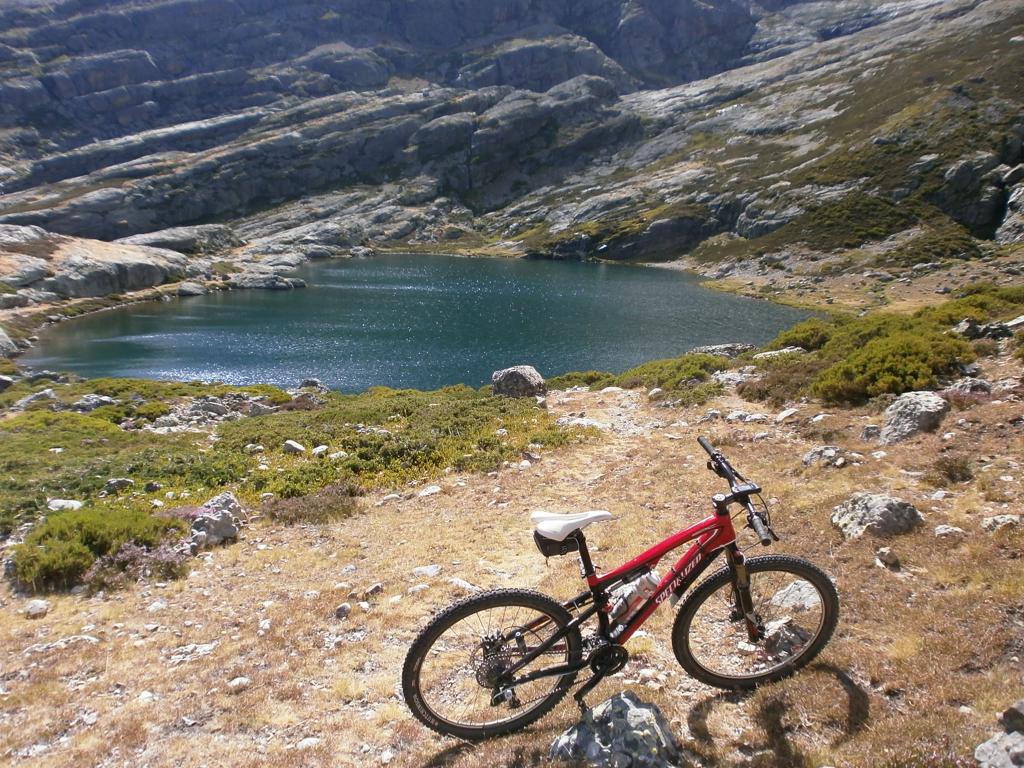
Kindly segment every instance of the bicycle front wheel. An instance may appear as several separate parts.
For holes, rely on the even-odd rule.
[[[493,699],[509,669],[567,625],[573,618],[565,608],[547,596],[528,590],[495,590],[464,599],[444,611],[422,630],[410,649],[403,668],[402,683],[404,698],[415,717],[433,730],[464,739],[482,739],[518,730],[548,713],[565,694],[576,678],[576,672],[538,679],[512,688],[512,695],[496,704]],[[516,678],[552,666],[578,663],[582,657],[582,640],[578,628],[571,630],[528,665],[515,673]]]
[[[756,628],[752,636],[747,620],[737,603],[733,573],[727,568],[721,569],[699,585],[681,606],[673,627],[673,648],[678,661],[689,674],[706,684],[730,690],[750,690],[760,684],[786,678],[815,658],[829,640],[837,624],[839,611],[838,595],[832,581],[816,566],[800,558],[776,555],[746,559]]]

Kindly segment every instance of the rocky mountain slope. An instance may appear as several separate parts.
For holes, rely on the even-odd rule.
[[[218,260],[281,272],[307,258],[347,255],[364,246],[571,258],[677,259],[685,256],[714,276],[766,274],[805,284],[838,273],[877,272],[875,287],[895,276],[915,276],[945,262],[1016,258],[1024,231],[1022,79],[1024,75],[1024,14],[1012,0],[673,3],[606,0],[547,2],[288,3],[175,1],[141,3],[17,3],[0,13],[0,225],[39,226],[52,233],[107,241],[201,223],[228,225]],[[42,289],[4,272],[0,279],[12,289]],[[193,271],[214,276],[206,264]]]

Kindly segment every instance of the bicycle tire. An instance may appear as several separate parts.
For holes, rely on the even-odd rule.
[[[441,690],[434,692],[433,687],[443,688],[452,681],[442,679],[438,686],[431,686],[423,679],[425,667],[432,654],[451,653],[457,659],[463,654],[471,661],[481,648],[483,636],[493,636],[483,625],[482,613],[502,609],[502,622],[510,609],[521,609],[508,620],[517,620],[522,610],[528,621],[512,625],[523,629],[531,620],[547,617],[554,625],[544,628],[547,637],[554,628],[563,629],[572,619],[571,614],[558,602],[538,592],[519,589],[502,589],[485,592],[457,602],[436,616],[419,634],[410,648],[403,665],[402,684],[403,695],[412,714],[426,726],[439,733],[469,740],[479,740],[519,730],[547,714],[565,695],[575,680],[576,671],[556,678],[545,678],[526,685],[552,686],[549,691],[527,701],[527,710],[518,713],[506,703],[490,707],[491,689],[479,681],[483,666],[490,662],[483,656],[475,666],[464,664],[452,673],[467,678],[471,669],[475,677],[462,680],[461,690],[447,693],[449,700],[463,701],[462,696],[473,696],[475,701],[482,701],[482,695],[491,711],[510,712],[510,717],[484,722],[460,721],[451,715],[439,713],[434,697],[444,698]],[[468,642],[458,651],[438,650],[438,644],[451,629],[474,617],[482,634],[472,645]],[[556,643],[556,652],[564,655],[556,663],[576,663],[582,659],[582,638],[577,627],[567,634],[561,647]],[[498,664],[518,651],[509,644],[508,649],[492,653]],[[543,638],[538,631],[532,630],[539,640]],[[495,629],[508,630],[507,626],[499,625]]]
[[[816,599],[821,615],[812,634],[804,637],[806,630],[786,615],[775,621],[791,620],[777,625],[774,630],[779,638],[788,631],[787,643],[796,638],[800,645],[794,654],[792,645],[784,651],[782,640],[776,640],[775,658],[768,648],[771,638],[770,632],[757,646],[749,642],[744,619],[736,613],[732,573],[728,567],[720,569],[697,586],[680,607],[673,626],[673,650],[680,665],[694,678],[709,685],[729,690],[751,690],[764,683],[778,681],[791,675],[814,659],[831,638],[839,618],[839,596],[831,579],[815,565],[800,558],[784,555],[772,555],[746,559],[757,614],[763,621],[765,608],[786,610],[793,607],[785,603],[798,595],[796,613],[813,610]],[[732,674],[712,668],[704,653],[696,654],[694,645],[713,645],[724,650],[711,652],[710,656],[719,655],[723,666],[730,660],[748,659],[755,665],[766,659],[773,663],[749,674]],[[804,587],[785,586],[792,591],[790,597],[777,598],[784,594],[782,589],[766,600],[762,592],[770,588],[769,574],[792,577],[788,584],[797,585],[797,579],[813,588],[813,595]],[[707,625],[707,637],[697,638],[694,619],[706,605],[713,616],[716,609],[725,614],[732,605],[732,610],[727,619],[717,620],[702,616],[700,621]],[[723,598],[717,605],[714,601],[716,597]]]

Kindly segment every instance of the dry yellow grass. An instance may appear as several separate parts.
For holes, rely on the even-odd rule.
[[[35,766],[359,766],[380,764],[390,753],[393,766],[519,766],[544,764],[549,740],[577,719],[570,700],[525,733],[472,746],[436,736],[413,721],[397,693],[400,666],[414,636],[430,615],[461,595],[446,579],[457,576],[482,587],[525,586],[566,597],[580,588],[573,558],[544,560],[532,545],[529,511],[609,508],[618,519],[591,529],[597,564],[609,568],[703,514],[721,482],[707,471],[695,437],[703,433],[722,443],[735,464],[766,487],[782,542],[773,549],[813,559],[837,580],[844,610],[836,636],[817,663],[795,678],[745,696],[718,693],[686,677],[671,655],[671,612],[664,608],[630,645],[635,658],[621,674],[604,682],[589,698],[592,704],[627,686],[663,708],[681,738],[712,765],[805,766],[950,765],[993,731],[996,713],[1019,696],[1024,680],[1024,582],[1020,531],[981,532],[982,516],[1020,510],[1020,502],[995,500],[983,484],[990,464],[1002,475],[1021,471],[1020,402],[987,403],[949,415],[944,430],[956,432],[952,441],[930,434],[890,448],[879,461],[859,436],[864,423],[880,417],[865,410],[839,411],[818,425],[808,421],[821,409],[804,403],[794,423],[779,426],[696,424],[704,410],[673,411],[649,407],[642,393],[555,393],[550,407],[637,429],[560,449],[526,470],[506,469],[494,476],[445,476],[442,494],[378,506],[372,497],[365,513],[335,526],[279,528],[256,522],[238,544],[203,555],[184,582],[146,585],[104,598],[54,597],[48,617],[32,622],[18,613],[22,599],[0,592],[0,761]],[[890,542],[904,564],[898,573],[874,565],[875,540],[843,542],[828,521],[832,507],[854,489],[891,493],[918,504],[927,524]],[[978,458],[974,481],[949,487],[952,497],[934,501],[926,471],[948,445]],[[860,464],[839,469],[802,466],[801,455],[825,439],[865,454]],[[333,619],[334,608],[380,581],[386,589],[344,621]],[[959,525],[969,534],[962,544],[939,541],[931,531],[940,523]],[[636,682],[638,670],[647,665],[666,675],[660,689]],[[411,569],[433,562],[444,568],[437,578],[417,580]],[[1021,374],[1017,363],[1003,356],[992,377]],[[763,410],[729,395],[710,406]],[[227,682],[241,675],[251,679],[249,688],[232,694]],[[81,634],[91,637],[57,649],[45,645]],[[420,580],[430,587],[414,596],[407,591]],[[771,431],[770,440],[753,441],[758,431]]]

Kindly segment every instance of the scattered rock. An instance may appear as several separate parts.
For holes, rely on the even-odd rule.
[[[294,440],[289,439],[284,442],[283,449],[285,453],[296,454],[304,453],[306,449],[303,445]]]
[[[315,457],[320,457],[326,455],[329,450],[328,446],[324,445],[320,445],[313,448],[310,454]]]
[[[846,539],[856,539],[867,533],[877,536],[892,536],[908,532],[922,521],[920,513],[912,504],[889,496],[866,493],[855,493],[846,501],[834,508],[831,518],[833,526],[839,529]]]
[[[437,485],[430,485],[418,492],[417,496],[421,498],[432,496],[438,494],[442,492],[442,488]]]
[[[743,343],[723,343],[723,344],[700,346],[694,348],[690,350],[689,354],[705,354],[717,356],[733,358],[755,349],[755,345]]]
[[[306,737],[298,742],[295,746],[296,749],[302,751],[314,748],[321,743],[321,739],[317,737]]]
[[[480,588],[458,577],[450,577],[447,581],[450,585],[463,592],[471,593],[480,591]]]
[[[885,410],[886,423],[880,434],[880,439],[883,444],[890,444],[902,441],[921,432],[934,430],[939,426],[949,409],[949,402],[932,392],[918,391],[904,393]]]
[[[252,682],[250,678],[243,676],[232,678],[227,684],[229,692],[233,694],[238,694],[250,688],[252,684]]]
[[[412,570],[413,575],[420,578],[433,578],[438,576],[442,571],[442,566],[435,564],[417,567]]]
[[[1003,731],[975,748],[974,757],[980,768],[1018,768],[1024,764],[1024,699],[1018,701],[1004,712],[1000,718]]]
[[[351,614],[352,606],[349,602],[345,602],[336,607],[334,614],[336,619],[342,620],[347,618]]]
[[[841,447],[835,446],[819,446],[806,453],[802,459],[802,463],[806,466],[811,466],[817,464],[828,467],[840,468],[848,464],[847,451]]]
[[[881,547],[876,552],[876,560],[879,565],[894,570],[898,570],[901,565],[899,558],[892,549],[891,547]]]
[[[952,384],[944,390],[947,393],[952,393],[964,395],[986,395],[992,393],[992,387],[991,383],[985,380],[972,377],[965,377]]]
[[[40,619],[47,615],[50,608],[50,602],[40,599],[35,599],[28,602],[25,608],[24,613],[25,617],[29,619]]]
[[[880,436],[882,428],[879,425],[870,424],[863,426],[861,437],[863,441],[872,441],[878,439]]]
[[[496,371],[492,375],[492,391],[494,395],[514,397],[531,397],[546,394],[547,390],[545,380],[534,367],[526,365],[520,365]]]
[[[11,411],[19,411],[23,410],[29,405],[46,400],[56,400],[56,395],[52,389],[47,388],[26,396],[16,401],[10,408]]]
[[[642,701],[630,691],[623,691],[593,708],[581,722],[571,727],[553,741],[549,755],[552,760],[584,761],[587,765],[614,768],[629,766],[633,768],[667,768],[688,762],[665,717],[657,706]]]
[[[178,286],[177,293],[178,297],[193,297],[206,295],[209,291],[203,284],[195,282],[183,282]]]
[[[83,502],[78,500],[60,499],[52,499],[47,502],[48,509],[52,511],[74,511],[82,508]]]
[[[775,423],[783,423],[799,412],[799,409],[791,407],[779,412],[775,417]]]
[[[763,352],[753,355],[754,360],[770,359],[785,355],[796,354],[806,354],[807,350],[801,347],[793,346],[788,346],[780,349]]]
[[[73,410],[81,412],[90,412],[100,407],[107,406],[116,405],[118,401],[108,396],[93,394],[87,394],[74,403],[71,407]]]
[[[133,479],[121,477],[123,478],[112,478],[107,481],[103,489],[108,493],[115,493],[121,490],[133,487],[135,483]]]
[[[934,534],[937,538],[953,541],[959,541],[966,537],[966,532],[962,529],[958,527],[943,524],[935,527]]]
[[[980,324],[976,321],[970,318],[966,318],[952,329],[959,334],[970,340],[974,340],[984,338],[996,339],[1009,338],[1013,336],[1013,331],[1006,323],[1000,323]]]
[[[1021,523],[1021,515],[1017,514],[1002,514],[983,518],[981,525],[982,529],[989,532],[993,532],[1005,529],[1018,528]]]

